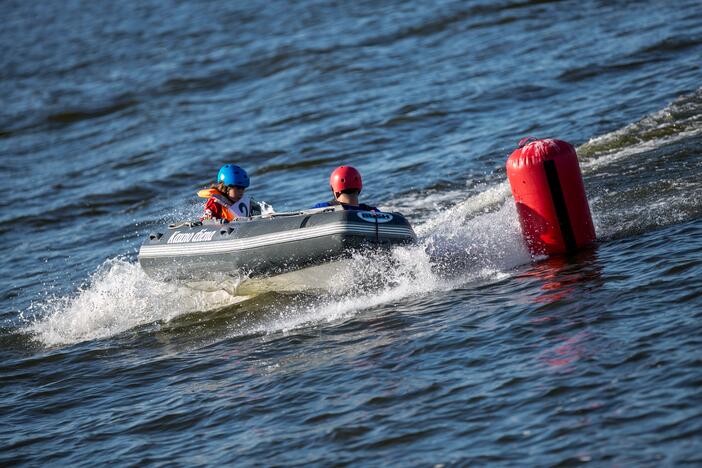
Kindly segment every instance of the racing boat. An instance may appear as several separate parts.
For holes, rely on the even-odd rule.
[[[346,210],[336,206],[301,211],[269,214],[222,224],[215,222],[187,222],[171,225],[166,229],[151,233],[140,248],[138,259],[141,266],[148,275],[159,280],[177,281],[198,289],[212,290],[216,289],[235,290],[237,294],[247,294],[265,289],[285,290],[290,289],[312,289],[325,286],[323,281],[329,278],[342,261],[358,251],[384,249],[416,241],[416,236],[411,226],[401,213]]]

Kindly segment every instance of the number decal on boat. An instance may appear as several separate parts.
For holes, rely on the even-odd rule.
[[[248,217],[249,215],[249,211],[248,206],[244,203],[240,203],[238,206],[239,213],[240,212],[243,216],[244,217]]]

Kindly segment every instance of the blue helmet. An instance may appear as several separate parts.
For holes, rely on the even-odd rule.
[[[228,186],[235,186],[248,187],[250,184],[250,180],[246,171],[238,165],[230,164],[226,164],[220,168],[217,177],[217,183],[223,183]]]

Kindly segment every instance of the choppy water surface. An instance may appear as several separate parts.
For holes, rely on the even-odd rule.
[[[510,0],[501,2],[163,2],[7,2],[0,34],[0,179],[6,195],[0,201],[1,296],[0,325],[0,463],[5,464],[135,464],[408,465],[702,465],[702,157],[702,26],[699,2],[543,2]],[[282,212],[327,199],[327,176],[336,164],[353,164],[365,174],[364,200],[408,215],[421,239],[416,246],[395,249],[390,259],[358,254],[339,275],[339,283],[357,286],[316,294],[271,292],[248,298],[217,292],[200,292],[147,279],[135,260],[145,234],[165,223],[197,216],[201,202],[194,196],[226,161],[242,164],[252,175],[251,193]],[[577,146],[598,235],[598,245],[575,256],[535,262],[524,249],[503,164],[521,136],[564,138]]]

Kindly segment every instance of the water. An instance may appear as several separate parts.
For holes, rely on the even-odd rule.
[[[505,2],[227,2],[5,3],[1,36],[0,180],[6,193],[0,202],[1,275],[0,460],[3,464],[117,464],[424,465],[693,465],[702,463],[702,353],[702,157],[702,28],[699,2]],[[282,211],[328,199],[327,174],[338,164],[353,164],[365,174],[364,201],[407,213],[421,239],[418,246],[396,249],[389,260],[358,254],[339,278],[340,288],[323,294],[266,293],[250,298],[194,291],[149,280],[136,263],[137,248],[150,230],[169,222],[197,216],[202,204],[194,195],[226,161],[242,164],[252,176],[251,194]],[[558,137],[576,144],[599,238],[598,245],[575,256],[535,262],[524,248],[503,164],[521,137]]]

